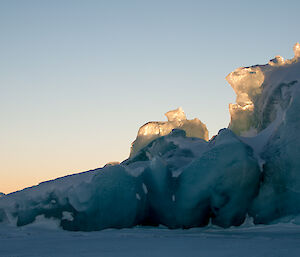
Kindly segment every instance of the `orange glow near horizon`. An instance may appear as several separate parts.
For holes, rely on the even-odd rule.
[[[68,153],[62,153],[63,149],[61,148],[54,153],[50,153],[50,149],[46,152],[35,152],[36,157],[35,161],[32,157],[31,154],[27,152],[15,154],[14,159],[7,158],[3,158],[1,171],[0,192],[6,194],[21,190],[27,187],[31,187],[45,181],[52,180],[61,177],[94,169],[102,167],[110,161],[120,161],[126,159],[127,156],[123,156],[120,154],[114,154],[117,158],[113,160],[109,159],[109,155],[112,155],[112,149],[108,149],[107,153],[100,154],[96,149],[91,149],[88,153],[85,148],[72,152],[70,148]],[[106,160],[108,161],[98,161],[100,160]]]
[[[66,165],[59,167],[44,167],[40,173],[41,168],[35,167],[30,167],[31,172],[24,173],[18,172],[18,167],[10,167],[6,172],[2,172],[1,176],[0,187],[0,192],[7,194],[24,189],[25,188],[34,186],[39,184],[39,183],[55,179],[61,177],[82,172],[102,167],[104,164],[100,163],[88,166],[81,163],[82,164],[74,164],[67,166]]]
[[[91,169],[92,168],[87,168],[82,170],[78,170],[78,167],[69,167],[64,170],[63,168],[57,169],[52,168],[54,167],[45,167],[41,173],[37,171],[41,169],[38,169],[31,167],[32,172],[22,173],[17,171],[16,167],[10,167],[6,172],[2,172],[1,176],[0,187],[0,192],[7,194],[24,189],[24,188],[31,187],[37,185],[42,182],[55,179],[57,178],[76,173]]]

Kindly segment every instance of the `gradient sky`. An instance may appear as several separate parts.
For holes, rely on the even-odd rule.
[[[139,127],[149,120],[165,120],[164,113],[181,105],[189,119],[197,117],[207,125],[211,137],[221,128],[227,127],[229,120],[228,104],[235,101],[235,94],[224,78],[237,67],[264,63],[279,54],[286,58],[293,57],[292,47],[299,39],[299,19],[300,1],[198,1],[152,0],[88,1],[44,0],[30,1],[1,0],[0,5],[0,113],[1,120],[0,135],[0,192],[8,193],[56,177],[100,167],[109,161],[121,161],[128,156],[131,142],[135,139]]]

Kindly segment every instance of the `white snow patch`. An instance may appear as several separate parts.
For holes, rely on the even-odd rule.
[[[136,194],[136,198],[137,200],[141,200],[141,198],[139,194],[137,192]]]
[[[63,214],[62,220],[64,220],[73,221],[74,219],[73,214],[70,212],[65,211],[61,214]]]
[[[148,192],[147,186],[143,183],[142,182],[142,187],[145,194],[149,193]]]
[[[39,215],[34,219],[36,220],[32,223],[25,226],[24,225],[24,229],[32,228],[36,228],[50,230],[56,230],[60,229],[60,221],[56,219],[52,218],[47,218],[43,215]]]

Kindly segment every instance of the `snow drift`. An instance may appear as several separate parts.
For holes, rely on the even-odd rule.
[[[42,217],[57,220],[64,229],[89,231],[107,228],[123,228],[138,225],[165,225],[170,228],[186,228],[204,226],[210,222],[223,227],[236,226],[242,224],[247,216],[253,217],[255,223],[271,223],[283,218],[290,220],[300,214],[300,138],[298,134],[300,127],[300,44],[294,46],[295,57],[289,61],[277,56],[267,64],[237,69],[228,75],[227,79],[237,95],[236,103],[230,105],[231,122],[228,129],[223,129],[209,141],[207,128],[199,119],[187,120],[182,108],[166,113],[168,122],[150,122],[141,127],[135,140],[132,145],[130,157],[119,164],[111,164],[98,169],[42,183],[40,185],[0,197],[0,223],[10,223],[19,226],[27,225]]]

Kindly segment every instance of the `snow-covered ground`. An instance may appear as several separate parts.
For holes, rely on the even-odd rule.
[[[122,230],[111,229],[95,232],[69,232],[50,227],[36,224],[19,228],[8,226],[0,226],[0,256],[7,257],[69,257],[78,256],[87,257],[91,256],[110,257],[122,256],[123,257],[143,257],[170,256],[193,257],[191,256],[204,257],[214,257],[218,256],[227,257],[287,257],[300,256],[300,226],[289,224],[283,224],[255,226],[246,226],[224,229],[210,226],[203,228],[197,228],[185,230],[170,230],[166,228],[138,227],[131,229],[120,229]]]

